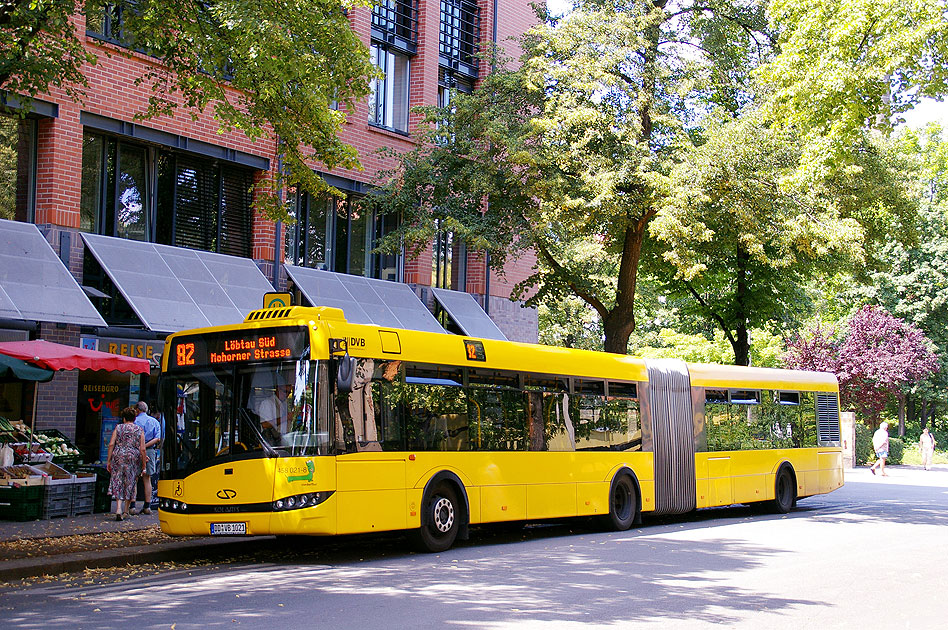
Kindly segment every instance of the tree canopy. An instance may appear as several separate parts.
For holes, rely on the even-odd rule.
[[[312,171],[311,162],[318,161],[327,167],[358,167],[357,152],[338,137],[347,110],[369,93],[369,78],[376,76],[367,49],[351,28],[345,9],[372,4],[361,0],[216,0],[180,3],[169,0],[121,0],[114,2],[63,0],[16,0],[0,5],[0,89],[26,97],[36,97],[55,87],[62,89],[68,97],[81,101],[87,84],[85,69],[96,62],[97,54],[85,46],[73,16],[84,15],[92,32],[103,22],[104,11],[109,11],[110,36],[123,45],[102,47],[101,54],[124,55],[135,49],[161,59],[160,64],[142,64],[142,74],[136,81],[151,88],[148,107],[138,115],[143,118],[172,114],[181,109],[192,115],[209,108],[223,130],[239,130],[253,140],[272,133],[279,138],[287,183],[317,192],[326,186]],[[265,195],[263,207],[275,216],[282,216],[278,198]]]
[[[520,41],[524,53],[517,67],[502,62],[472,95],[456,95],[449,110],[428,112],[429,127],[417,150],[403,157],[399,168],[370,201],[379,211],[397,212],[405,219],[389,243],[419,244],[429,239],[436,224],[452,230],[472,248],[486,248],[499,269],[514,249],[534,248],[539,258],[538,271],[520,286],[523,295],[535,287],[528,304],[558,301],[575,294],[597,312],[603,323],[605,351],[625,353],[635,322],[634,303],[640,263],[652,245],[646,230],[670,194],[669,174],[690,147],[698,109],[712,107],[717,101],[738,103],[742,91],[733,84],[748,50],[756,53],[768,39],[754,29],[765,27],[761,10],[741,3],[686,3],[670,8],[662,1],[627,0],[620,2],[581,2],[573,13],[559,21],[545,19]]]
[[[673,194],[650,227],[651,234],[665,247],[661,255],[671,268],[662,282],[684,316],[713,321],[732,343],[736,364],[748,364],[748,330],[752,327],[780,328],[790,321],[806,320],[808,306],[805,290],[810,277],[845,268],[866,275],[865,268],[878,266],[877,253],[884,243],[912,241],[917,206],[905,181],[904,159],[881,138],[865,140],[860,152],[860,166],[848,177],[808,181],[804,187],[792,177],[805,153],[804,143],[796,133],[766,123],[751,112],[738,118],[708,123],[705,143],[691,151],[672,173]]]
[[[811,330],[807,336],[800,335],[788,341],[788,353],[785,360],[787,367],[802,369],[818,369],[835,372],[839,380],[842,405],[854,408],[862,415],[875,423],[887,403],[901,393],[903,389],[926,378],[938,369],[937,359],[930,347],[930,342],[921,330],[879,307],[865,306],[853,315],[841,340],[834,341],[822,330]]]
[[[779,36],[779,53],[773,61],[760,69],[759,76],[773,91],[769,100],[774,118],[813,136],[822,136],[838,142],[837,147],[842,148],[866,127],[892,128],[902,114],[917,104],[922,97],[942,98],[948,90],[948,23],[945,19],[945,4],[940,0],[856,0],[802,3],[795,0],[772,0],[768,6],[769,21]]]

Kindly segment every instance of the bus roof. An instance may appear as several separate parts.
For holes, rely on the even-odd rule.
[[[281,309],[263,309],[251,312],[242,324],[182,331],[171,336],[208,333],[276,326],[300,326],[318,328],[317,322],[326,326],[329,337],[342,337],[347,339],[351,355],[426,363],[489,369],[523,371],[532,373],[643,382],[648,381],[646,360],[633,356],[518,342],[474,338],[457,335],[348,323],[341,310],[335,308],[295,306]],[[828,373],[712,364],[688,363],[692,386],[731,388],[823,391],[836,392],[839,387],[835,375]],[[474,342],[482,346],[482,358],[469,359],[467,343]],[[323,353],[316,349],[314,355],[318,357]]]
[[[735,381],[739,382],[741,387],[753,389],[800,390],[835,392],[839,390],[836,376],[831,373],[795,370],[789,370],[743,366],[707,364],[689,363],[688,367],[692,386],[735,388]]]

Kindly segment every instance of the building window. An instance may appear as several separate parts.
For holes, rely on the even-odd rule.
[[[438,107],[443,108],[451,107],[454,95],[458,93],[469,94],[473,93],[473,84],[470,80],[442,67],[443,68],[439,68],[438,89]]]
[[[124,13],[132,8],[128,4],[121,3],[106,3],[100,7],[98,11],[90,11],[86,18],[86,29],[87,35],[125,47],[131,47],[133,42],[129,33],[125,32],[124,25]]]
[[[286,228],[286,261],[294,265],[394,281],[399,281],[398,267],[399,257],[395,255],[371,253],[376,243],[393,229],[396,224],[391,217],[368,217],[356,202],[357,196],[314,198],[307,193],[295,193],[290,196],[291,216],[296,220]]]
[[[105,135],[85,132],[83,139],[80,230],[134,240],[147,241],[249,258],[252,252],[251,203],[252,170],[209,159],[131,142]]]
[[[158,231],[156,241],[161,243],[242,257],[250,257],[252,250],[251,188],[253,183],[252,171],[221,164],[213,160],[159,150],[157,157],[158,201]]]
[[[32,222],[35,197],[36,136],[36,120],[31,118],[23,118],[16,116],[0,115],[0,218],[25,222]]]
[[[438,220],[438,229],[432,245],[432,287],[464,291],[466,287],[466,247],[456,239],[452,231],[440,230],[440,220]]]
[[[382,78],[373,80],[371,93],[369,97],[369,123],[403,132],[408,131],[409,95],[409,57],[373,43],[371,50],[373,63],[385,74]]]
[[[414,54],[417,41],[417,3],[413,0],[383,0],[373,7],[372,20],[373,39],[404,48],[410,53]]]
[[[462,73],[476,79],[478,61],[476,56],[479,39],[479,9],[475,0],[441,0],[441,17],[439,47],[440,65]]]
[[[151,202],[147,147],[93,134],[85,134],[83,138],[82,177],[82,187],[80,201],[80,230],[141,241],[151,240],[150,223],[149,219]]]

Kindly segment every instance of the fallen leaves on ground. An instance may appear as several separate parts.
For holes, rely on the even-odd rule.
[[[183,539],[179,537],[171,537],[161,531],[158,524],[144,529],[107,532],[99,532],[47,538],[29,538],[0,541],[0,557],[7,559],[53,556],[70,553],[157,544]]]

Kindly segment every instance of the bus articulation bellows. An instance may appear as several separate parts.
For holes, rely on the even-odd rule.
[[[642,513],[679,514],[706,507],[755,502],[767,503],[777,512],[787,513],[800,498],[831,491],[843,485],[837,382],[832,374],[638,359],[628,356],[347,323],[339,308],[297,307],[252,311],[242,324],[180,332],[167,339],[162,362],[160,406],[168,423],[159,493],[161,529],[171,535],[343,534],[407,530],[423,550],[446,550],[474,524],[595,516],[609,529],[623,530],[640,521]]]

